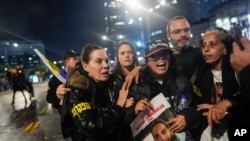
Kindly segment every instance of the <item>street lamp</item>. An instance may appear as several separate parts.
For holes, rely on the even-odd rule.
[[[105,36],[102,36],[103,41],[104,40],[107,40],[108,39],[107,36],[103,35]]]

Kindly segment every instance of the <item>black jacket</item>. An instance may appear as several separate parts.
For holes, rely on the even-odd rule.
[[[249,103],[250,101],[250,65],[247,66],[239,72],[239,77],[241,88],[241,92],[242,92],[244,97],[248,100]]]
[[[250,110],[249,106],[250,102],[250,65],[241,70],[239,74],[240,86],[240,92],[231,97],[232,102],[234,102],[233,108],[231,108],[232,120],[229,124],[229,132],[228,134],[231,141],[237,140],[238,138],[234,136],[236,129],[247,129],[248,132],[250,129],[250,113],[249,115]],[[248,135],[249,138],[249,133],[247,133]],[[246,137],[246,135],[243,136]]]
[[[202,57],[201,49],[200,47],[196,47],[196,48],[191,47],[187,50],[186,50],[180,54],[174,54],[176,61],[176,65],[178,70],[183,72],[186,77],[190,80],[192,76],[195,71],[196,67],[204,63],[204,59]]]
[[[57,98],[56,93],[57,87],[62,84],[62,82],[56,78],[57,77],[53,75],[51,79],[49,81],[48,85],[49,89],[47,90],[47,94],[46,98],[47,102],[52,104],[52,107],[57,109],[60,110],[60,100]]]
[[[211,102],[211,98],[213,94],[213,89],[212,91],[214,81],[213,80],[213,75],[209,66],[205,65],[199,68],[196,79],[194,83],[195,93],[196,93],[196,97],[198,104],[205,104],[203,103],[212,104],[216,104]],[[234,70],[229,66],[225,66],[222,70],[222,84],[223,88],[222,99],[225,99],[232,100],[234,96],[238,94],[239,92],[239,88],[237,84],[237,82],[234,76]],[[232,122],[233,111],[235,107],[228,110],[229,114],[222,120],[220,125],[218,125],[214,124],[212,130],[215,133],[224,133],[228,127],[228,123]],[[197,130],[197,135],[195,138],[198,140],[204,129],[208,126],[207,119],[208,118],[204,117],[203,116],[201,124]],[[202,113],[204,111],[201,111],[201,115]]]
[[[133,138],[132,131],[130,125],[130,124],[134,119],[136,116],[134,112],[135,105],[130,106],[132,107],[123,108],[125,109],[126,115],[123,122],[121,123],[120,124],[121,128],[120,135],[120,140],[118,141],[134,141],[134,136]],[[136,103],[145,95],[149,96],[150,94],[150,87],[144,82],[142,81],[138,84],[133,83],[130,89],[128,94],[128,98],[133,97]],[[125,76],[121,73],[115,72],[117,73],[111,73],[112,77],[114,78],[115,98],[117,100],[119,92],[122,87],[123,83],[125,79]]]
[[[71,136],[74,141],[100,141],[102,140],[117,141],[119,137],[119,124],[123,119],[125,114],[124,109],[116,104],[114,97],[114,87],[112,78],[107,82],[100,84],[96,83],[92,78],[88,77],[86,73],[82,69],[79,65],[74,72],[70,75],[67,81],[67,86],[73,90],[68,94],[66,96],[64,106],[66,105],[69,113],[73,121],[72,134]]]
[[[163,84],[158,84],[160,83],[156,82],[152,71],[147,67],[140,73],[140,80],[139,84],[133,84],[130,89],[128,97],[134,97],[135,103],[132,108],[127,109],[126,121],[130,123],[131,122],[133,121],[136,116],[134,110],[134,108],[137,102],[142,99],[146,98],[149,100],[161,93],[167,98],[172,107],[176,110],[176,106],[178,103],[181,94],[184,93],[188,95],[188,99],[189,107],[179,112],[175,111],[179,114],[184,115],[187,125],[185,129],[189,129],[194,128],[199,124],[200,119],[200,115],[196,110],[195,105],[196,107],[196,104],[193,98],[193,91],[191,83],[184,75],[176,70],[169,70],[166,75]]]

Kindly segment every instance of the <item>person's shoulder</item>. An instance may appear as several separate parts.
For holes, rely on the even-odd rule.
[[[55,82],[58,81],[56,82],[60,81],[54,74],[49,80],[50,81]]]
[[[109,76],[111,80],[114,79],[112,80],[119,79],[124,80],[125,76],[121,73],[117,72],[113,73],[115,72],[110,72]]]
[[[73,88],[84,89],[89,89],[90,87],[90,78],[81,73],[79,70],[76,70],[72,72],[70,76],[69,74],[67,81],[67,85]]]
[[[109,81],[112,82],[117,81],[123,79],[119,76],[121,75],[110,73],[109,76]]]

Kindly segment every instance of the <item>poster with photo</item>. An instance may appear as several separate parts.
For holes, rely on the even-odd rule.
[[[175,117],[177,115],[176,114],[169,103],[165,97],[162,93],[160,93],[152,99],[150,101],[146,111],[139,114],[130,125],[130,126],[132,130],[133,136],[136,141],[154,141],[154,139],[151,133],[152,123],[153,125],[154,121],[159,120],[159,119],[167,122],[169,120]],[[187,137],[187,132],[181,132],[176,134],[174,134],[178,137],[178,141],[187,141],[192,140],[188,135]]]

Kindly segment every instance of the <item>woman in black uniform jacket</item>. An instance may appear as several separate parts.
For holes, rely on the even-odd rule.
[[[66,94],[66,97],[64,105],[68,106],[69,113],[73,121],[72,131],[71,136],[73,141],[100,141],[102,140],[117,141],[118,136],[117,132],[119,132],[119,126],[117,126],[123,119],[125,115],[124,107],[127,97],[127,93],[125,90],[120,92],[117,102],[114,98],[114,92],[113,81],[109,75],[109,71],[110,67],[108,63],[108,57],[104,49],[97,45],[92,44],[88,44],[83,48],[80,59],[81,59],[81,63],[80,63],[69,77],[67,81],[67,86],[71,88],[70,93]]]

